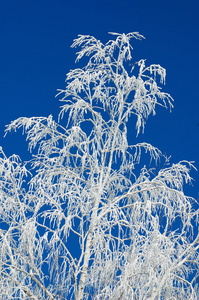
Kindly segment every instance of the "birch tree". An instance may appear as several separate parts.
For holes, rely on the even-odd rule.
[[[198,285],[199,247],[198,218],[197,201],[185,195],[183,185],[191,182],[190,171],[192,164],[186,161],[171,164],[159,149],[145,142],[136,143],[136,135],[143,133],[149,115],[155,115],[157,105],[167,108],[172,108],[173,98],[162,90],[166,73],[165,69],[156,64],[147,66],[145,59],[135,62],[132,56],[132,39],[142,40],[143,36],[136,32],[127,34],[111,33],[113,39],[104,44],[92,36],[80,35],[71,46],[81,49],[77,53],[77,62],[83,58],[87,66],[69,71],[66,78],[66,88],[59,91],[61,109],[57,123],[52,116],[46,117],[19,118],[6,127],[6,133],[22,128],[27,137],[32,158],[29,162],[22,162],[16,154],[8,158],[1,147],[0,152],[0,292],[2,299],[68,299],[83,300],[92,299],[99,300],[190,299],[199,299]],[[152,163],[141,166],[143,154]],[[134,137],[135,144],[129,144],[129,136]]]

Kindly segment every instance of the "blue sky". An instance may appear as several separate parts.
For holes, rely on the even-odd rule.
[[[199,36],[198,32],[199,26],[199,1],[169,0],[165,1],[149,0],[97,0],[16,0],[1,0],[0,5],[0,108],[0,142],[8,156],[15,153],[20,155],[24,160],[28,157],[26,153],[27,146],[21,134],[10,134],[3,139],[5,125],[18,117],[45,116],[52,114],[56,118],[59,111],[59,101],[55,98],[56,90],[65,86],[65,74],[71,69],[76,67],[74,63],[75,57],[75,50],[70,48],[72,41],[79,34],[88,34],[93,35],[105,43],[109,40],[108,32],[128,33],[136,30],[145,36],[147,40],[134,42],[134,61],[144,58],[148,64],[154,63],[163,66],[167,71],[166,85],[164,91],[170,93],[175,100],[173,112],[158,108],[156,117],[150,117],[145,130],[145,134],[138,137],[136,141],[145,141],[151,143],[172,158],[172,162],[177,162],[184,159],[197,162],[195,164],[199,170],[199,92],[198,85],[199,77],[198,73],[199,65],[198,53],[199,43]],[[191,172],[196,181],[194,188],[189,191],[191,195],[198,197],[199,187],[199,173]],[[132,123],[132,135],[134,140],[134,123]]]

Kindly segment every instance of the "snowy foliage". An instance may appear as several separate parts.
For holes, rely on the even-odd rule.
[[[114,38],[104,45],[94,37],[80,35],[71,46],[82,48],[77,54],[77,61],[86,56],[88,60],[86,67],[69,71],[66,78],[67,85],[65,90],[60,90],[62,105],[58,123],[54,121],[51,115],[47,117],[19,118],[7,126],[6,132],[23,128],[29,142],[29,150],[33,152],[31,161],[25,164],[15,155],[7,158],[2,148],[0,154],[0,292],[2,299],[70,299],[81,300],[92,299],[97,300],[198,299],[199,256],[198,212],[195,208],[195,200],[185,195],[183,191],[184,184],[192,181],[189,172],[192,167],[191,163],[184,161],[171,165],[158,149],[145,142],[129,145],[127,137],[128,121],[136,119],[136,134],[143,132],[148,116],[155,113],[156,106],[172,107],[172,98],[157,85],[156,80],[160,79],[160,85],[165,82],[166,71],[159,65],[146,66],[143,59],[136,63],[131,70],[132,52],[131,39],[143,39],[139,33],[120,34],[111,33]],[[159,170],[139,168],[143,152],[148,153],[154,165],[161,159],[165,160],[165,166]],[[137,175],[136,167],[142,170]]]

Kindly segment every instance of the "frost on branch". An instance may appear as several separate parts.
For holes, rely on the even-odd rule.
[[[156,64],[147,67],[145,60],[133,61],[131,42],[133,38],[140,40],[144,38],[138,32],[126,34],[111,33],[114,39],[105,44],[93,37],[80,35],[71,46],[81,48],[77,55],[77,62],[85,56],[89,61],[84,68],[71,70],[66,77],[67,87],[60,91],[62,106],[57,123],[51,117],[19,118],[6,127],[6,133],[22,128],[29,144],[29,150],[33,152],[31,161],[24,165],[15,154],[8,159],[1,148],[0,165],[0,277],[0,292],[4,299],[73,299],[77,300],[96,299],[121,299],[197,299],[198,291],[199,240],[198,227],[198,213],[195,200],[185,195],[183,189],[184,185],[191,182],[190,171],[192,164],[186,161],[170,165],[159,149],[145,142],[129,145],[127,135],[127,123],[135,121],[136,135],[143,131],[149,115],[155,115],[157,105],[171,108],[173,100],[170,95],[162,91],[162,86],[165,82],[166,70]],[[140,167],[145,152],[154,168],[150,169],[146,166]],[[163,168],[158,168],[162,160],[166,160]],[[131,60],[135,66],[130,70]]]

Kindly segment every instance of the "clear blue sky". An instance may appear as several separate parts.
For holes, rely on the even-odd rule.
[[[134,60],[147,59],[148,64],[154,63],[159,64],[167,69],[167,78],[164,90],[172,95],[175,101],[171,115],[168,110],[158,109],[156,117],[150,117],[144,135],[138,136],[138,141],[150,142],[169,156],[172,155],[172,162],[177,162],[184,159],[196,162],[196,166],[199,170],[199,90],[198,86],[199,78],[198,72],[199,68],[199,2],[195,0],[169,0],[165,1],[149,0],[54,0],[0,0],[0,7],[0,112],[0,142],[8,156],[15,153],[26,159],[26,151],[27,147],[21,134],[11,134],[3,139],[5,125],[18,117],[45,116],[53,114],[55,118],[59,110],[59,102],[55,97],[57,89],[65,86],[65,75],[71,68],[75,68],[74,62],[75,58],[75,50],[70,48],[72,41],[79,34],[90,34],[105,42],[109,40],[108,31],[123,33],[137,31],[145,36],[146,40],[134,44]],[[192,172],[192,176],[196,178],[195,187],[190,193],[198,198],[199,186],[199,173]]]

